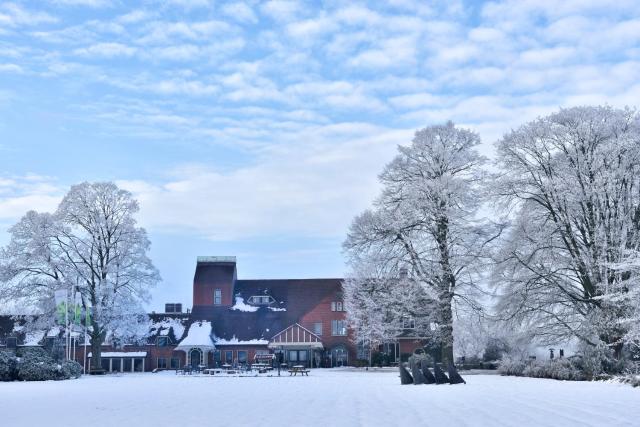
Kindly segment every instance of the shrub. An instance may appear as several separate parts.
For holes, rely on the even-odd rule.
[[[507,343],[503,340],[498,338],[492,338],[488,340],[488,341],[483,354],[483,361],[487,362],[500,360],[503,356],[503,355],[509,351],[509,347]]]
[[[0,351],[0,381],[11,381],[16,380],[18,375],[17,368],[17,360],[16,356],[12,353],[8,352]]]
[[[570,359],[553,359],[555,360],[539,361],[534,361],[525,367],[523,375],[528,377],[543,378],[548,378],[562,380],[573,380],[578,381],[587,379],[584,372],[574,365]]]
[[[381,352],[374,352],[371,357],[372,366],[378,366],[380,367],[385,366],[389,366],[390,362],[389,358],[390,359],[388,354]]]
[[[520,359],[508,358],[504,358],[500,363],[498,369],[501,375],[517,376],[521,376],[537,378],[547,378],[561,380],[569,380],[580,381],[588,378],[584,371],[570,359],[558,359],[543,361],[534,360],[526,361]]]
[[[520,359],[508,357],[504,357],[498,364],[498,371],[501,375],[512,376],[523,376],[524,371],[527,366],[526,362]]]
[[[21,350],[22,356],[18,364],[18,379],[25,381],[42,381],[59,379],[60,375],[59,374],[60,366],[45,352],[41,349],[30,349],[29,351]]]
[[[60,379],[65,379],[78,378],[81,376],[83,368],[79,363],[75,361],[66,360],[62,362],[60,372]]]

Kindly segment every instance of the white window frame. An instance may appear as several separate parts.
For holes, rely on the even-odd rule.
[[[415,320],[414,318],[405,316],[406,317],[402,317],[402,325],[403,329],[415,329]]]
[[[346,321],[344,320],[332,320],[332,330],[331,332],[332,336],[347,336],[347,330]]]
[[[268,295],[253,295],[248,298],[248,303],[255,305],[270,305],[275,302],[275,300],[272,296]]]
[[[214,288],[214,305],[221,305],[222,303],[222,291],[220,288],[216,288],[215,290]]]
[[[322,322],[315,322],[313,325],[313,330],[314,334],[319,335],[317,336],[322,336],[323,330],[323,326]],[[319,329],[318,327],[319,325]]]

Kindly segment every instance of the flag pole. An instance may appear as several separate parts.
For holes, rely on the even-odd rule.
[[[69,344],[70,344],[69,339],[69,322],[68,309],[69,293],[69,289],[67,288],[65,304],[65,334],[66,360],[69,360],[70,351]]]

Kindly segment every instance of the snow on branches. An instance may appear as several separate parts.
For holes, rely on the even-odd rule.
[[[352,278],[345,280],[345,295],[350,323],[356,330],[363,329],[380,339],[392,335],[402,328],[401,319],[409,317],[415,322],[415,335],[420,336],[435,336],[442,345],[444,357],[452,361],[453,333],[452,304],[455,298],[473,302],[482,255],[486,243],[491,240],[491,227],[484,227],[477,221],[476,214],[485,194],[482,185],[486,174],[482,167],[486,160],[475,150],[480,141],[478,135],[468,130],[457,128],[450,122],[443,125],[430,127],[417,131],[411,145],[398,147],[399,155],[387,165],[380,177],[383,189],[373,207],[355,218],[343,246],[352,269]],[[400,272],[407,267],[408,278],[400,278]]]
[[[145,229],[136,226],[134,215],[138,210],[138,205],[129,192],[120,189],[113,183],[84,183],[71,187],[54,214],[29,212],[10,230],[11,242],[0,254],[0,300],[19,301],[26,305],[38,307],[42,318],[53,314],[53,292],[66,288],[79,299],[84,312],[90,312],[90,334],[95,367],[100,368],[100,347],[108,333],[119,333],[128,339],[138,335],[143,329],[135,325],[147,322],[142,303],[150,298],[149,290],[159,279],[159,274],[147,255],[150,245]]]
[[[604,344],[619,354],[624,342],[630,340],[634,315],[637,329],[638,285],[638,270],[629,266],[637,264],[640,235],[640,117],[635,111],[615,109],[608,107],[577,107],[564,110],[528,123],[504,136],[498,144],[498,163],[501,173],[496,181],[494,190],[503,207],[515,214],[512,227],[499,252],[493,279],[501,293],[498,310],[504,318],[525,326],[536,336],[547,342],[555,342],[576,338],[586,345],[597,346]]]

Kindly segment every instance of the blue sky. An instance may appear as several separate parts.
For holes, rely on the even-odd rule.
[[[481,133],[484,153],[491,155],[493,143],[512,127],[563,106],[606,103],[616,106],[637,106],[640,92],[640,3],[633,0],[441,1],[327,2],[171,0],[42,0],[0,2],[0,244],[7,243],[6,229],[28,210],[52,211],[70,185],[85,180],[112,180],[133,192],[141,203],[140,223],[148,229],[153,246],[151,254],[164,279],[155,292],[152,308],[159,309],[166,300],[189,304],[196,255],[237,255],[240,278],[339,277],[345,273],[340,246],[352,217],[367,207],[378,191],[377,176],[398,145],[408,143],[415,129],[450,119]]]

